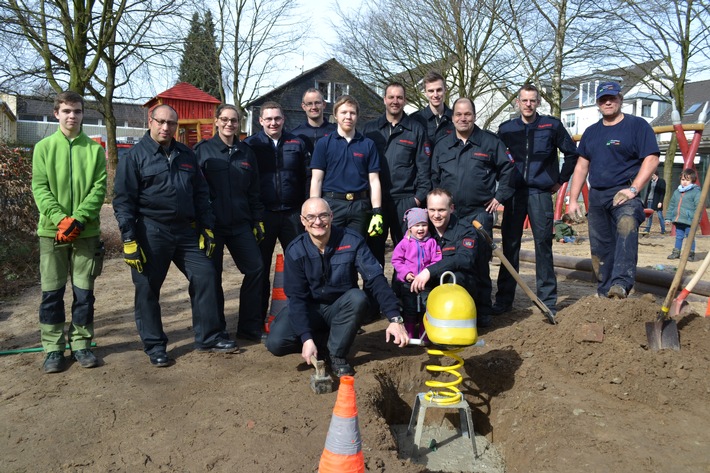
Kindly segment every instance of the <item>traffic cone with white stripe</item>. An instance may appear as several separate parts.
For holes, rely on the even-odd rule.
[[[276,317],[287,305],[287,298],[284,291],[284,258],[283,254],[278,254],[276,258],[274,278],[270,309],[265,322],[265,332],[269,333],[271,324]]]
[[[319,473],[365,473],[364,457],[362,450],[362,440],[360,435],[354,385],[354,376],[342,376],[334,409],[328,433],[319,466]]]

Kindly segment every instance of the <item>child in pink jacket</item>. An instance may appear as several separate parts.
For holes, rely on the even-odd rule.
[[[395,247],[392,257],[392,264],[396,272],[397,279],[405,284],[401,295],[405,328],[411,338],[420,337],[424,331],[422,320],[429,291],[424,291],[418,294],[411,292],[410,283],[422,270],[434,263],[440,261],[442,257],[440,249],[435,239],[430,236],[428,229],[429,220],[427,210],[419,208],[411,208],[405,212],[404,218],[407,223],[408,230],[405,236]]]

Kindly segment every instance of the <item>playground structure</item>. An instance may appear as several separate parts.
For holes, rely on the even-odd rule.
[[[160,93],[143,105],[149,109],[149,115],[155,107],[161,105],[169,105],[178,112],[179,124],[175,134],[175,139],[191,148],[202,139],[211,138],[214,133],[215,109],[221,101],[187,82],[181,82]]]
[[[417,394],[407,431],[408,435],[414,432],[413,454],[417,454],[420,446],[427,408],[454,409],[459,413],[462,435],[471,439],[474,458],[478,458],[471,408],[458,387],[463,382],[463,376],[459,370],[463,368],[464,360],[457,354],[466,346],[479,345],[476,324],[476,310],[475,303],[466,289],[456,284],[455,275],[449,271],[441,275],[440,285],[433,289],[427,301],[426,310],[423,322],[428,340],[441,348],[428,348],[427,353],[432,356],[447,357],[454,361],[454,364],[426,365],[426,371],[454,377],[446,382],[436,379],[425,381],[426,386],[430,388],[429,392]],[[453,279],[453,283],[443,283],[447,275]]]

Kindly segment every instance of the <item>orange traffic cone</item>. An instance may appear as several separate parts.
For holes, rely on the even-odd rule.
[[[708,300],[708,304],[706,310],[705,317],[710,317],[710,297]]]
[[[328,433],[319,466],[319,473],[365,473],[364,457],[362,451],[362,441],[359,430],[354,385],[354,376],[342,376],[340,380],[340,385]]]
[[[271,324],[275,318],[287,305],[287,299],[284,290],[284,258],[283,254],[278,254],[276,258],[274,278],[271,301],[271,306],[265,322],[265,332],[269,333]]]

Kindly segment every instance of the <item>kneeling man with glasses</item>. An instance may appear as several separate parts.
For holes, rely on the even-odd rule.
[[[406,346],[409,341],[398,306],[397,298],[388,284],[381,266],[368,248],[363,237],[353,230],[331,226],[332,212],[327,202],[321,198],[310,198],[303,204],[300,219],[307,232],[294,239],[285,251],[284,286],[289,305],[275,318],[266,341],[266,348],[277,357],[300,352],[306,363],[310,364],[311,356],[331,362],[331,370],[336,376],[353,375],[354,371],[347,359],[349,352],[369,305],[365,292],[358,287],[358,272],[364,280],[364,288],[372,293],[390,322],[386,330],[385,342],[389,342],[391,336],[400,347]]]

